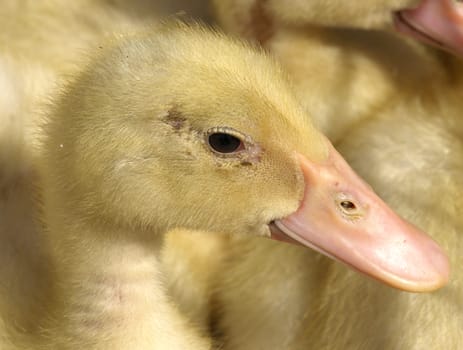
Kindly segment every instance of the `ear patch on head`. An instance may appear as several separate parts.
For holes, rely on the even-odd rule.
[[[186,122],[186,118],[177,110],[173,108],[168,111],[166,116],[163,118],[163,122],[169,125],[176,131],[180,131],[184,126]]]

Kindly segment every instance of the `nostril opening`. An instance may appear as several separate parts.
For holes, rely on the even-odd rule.
[[[365,216],[366,212],[365,211],[366,207],[364,203],[362,203],[355,199],[351,195],[344,193],[338,193],[336,200],[336,207],[343,217],[347,219],[352,221],[357,220]]]
[[[349,201],[343,201],[341,202],[340,203],[340,204],[343,208],[344,209],[349,211],[354,210],[356,209],[356,205],[353,202]]]

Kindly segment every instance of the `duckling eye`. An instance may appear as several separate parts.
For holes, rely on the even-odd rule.
[[[208,142],[211,148],[218,153],[227,154],[233,153],[238,151],[244,149],[244,144],[239,138],[234,136],[227,133],[220,132],[216,132],[209,135]]]

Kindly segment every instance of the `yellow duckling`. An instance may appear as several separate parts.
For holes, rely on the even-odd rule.
[[[1,317],[9,323],[4,347],[10,349],[210,349],[210,342],[191,327],[167,294],[160,258],[164,233],[177,228],[259,236],[275,236],[315,248],[389,284],[408,290],[432,290],[443,285],[448,277],[447,259],[435,243],[416,228],[396,216],[347,165],[322,134],[317,131],[293,95],[280,68],[266,56],[250,47],[202,27],[171,23],[137,34],[119,36],[96,47],[94,55],[68,83],[49,110],[37,159],[39,174],[40,219],[44,227],[39,234],[50,257],[48,269],[49,282],[39,299],[41,311],[26,317],[36,328],[24,334],[20,322]],[[8,288],[3,288],[0,297],[8,297]],[[372,249],[382,254],[371,254]]]

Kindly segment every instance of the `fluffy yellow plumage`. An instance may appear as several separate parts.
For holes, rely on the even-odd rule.
[[[11,119],[26,123],[26,141],[20,141],[24,127],[19,123],[19,138],[0,139],[9,146],[22,149],[24,157],[18,168],[4,167],[12,172],[4,177],[10,210],[29,190],[30,173],[39,168],[38,196],[42,204],[38,214],[45,229],[22,237],[32,237],[34,244],[25,244],[24,256],[33,256],[37,263],[19,268],[6,264],[3,273],[16,282],[0,288],[0,336],[6,349],[108,349],[209,349],[211,341],[188,322],[168,293],[165,280],[177,265],[185,273],[175,260],[166,266],[161,263],[163,234],[174,227],[265,236],[270,234],[269,224],[293,213],[303,201],[327,210],[343,228],[356,227],[337,203],[338,184],[350,195],[351,205],[366,209],[358,214],[368,223],[371,196],[311,124],[306,112],[296,100],[279,67],[261,52],[202,27],[173,23],[147,28],[111,2],[89,0],[90,12],[80,4],[69,7],[58,1],[29,4],[5,2],[3,17],[14,19],[8,29],[19,38],[30,32],[32,23],[37,23],[36,43],[22,47],[19,39],[8,45],[8,40],[2,39],[3,67],[9,74],[3,82],[20,102],[10,103],[9,114],[24,117]],[[195,292],[210,294],[211,281],[206,263],[192,267],[203,272]],[[211,135],[217,136],[220,147],[239,142],[239,151],[219,153],[211,144]],[[420,277],[416,285],[399,274],[388,283],[420,289]],[[60,92],[49,106],[44,97],[56,83]],[[424,285],[424,291],[445,283],[445,271],[429,284]],[[28,290],[21,284],[31,272],[31,265],[38,274]],[[17,236],[10,231],[1,237],[7,242],[15,241],[11,253],[20,245]],[[307,202],[307,182],[320,195]],[[204,313],[186,305],[185,309],[191,317],[204,317]],[[426,266],[433,277],[433,267],[447,264],[438,252],[438,263]],[[220,286],[224,301],[234,290],[224,284]],[[255,288],[256,297],[280,296]],[[225,243],[218,241],[203,251],[196,251],[199,256]],[[16,309],[9,298],[13,295],[23,307]],[[268,274],[270,281],[280,276],[275,270]],[[326,194],[318,187],[330,180]],[[172,256],[166,249],[163,257],[167,263]],[[429,253],[436,253],[435,245],[425,239],[426,244],[433,247]],[[53,31],[54,27],[64,24],[65,31]],[[36,129],[41,119],[46,119],[43,129]],[[376,277],[382,279],[390,273],[387,269]],[[68,40],[74,31],[80,33],[75,40]],[[374,199],[370,208],[383,207]],[[238,306],[230,315],[234,317],[241,310]],[[296,293],[306,292],[303,285]],[[249,296],[241,307],[252,301]],[[221,262],[219,254],[212,261]],[[110,34],[121,31],[129,34]]]

